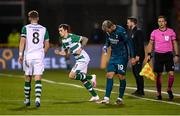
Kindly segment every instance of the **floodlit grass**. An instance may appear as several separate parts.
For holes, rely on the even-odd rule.
[[[23,89],[24,85],[24,79],[17,75],[23,75],[23,71],[0,71],[1,74],[13,75],[13,77],[4,76],[0,75],[0,115],[15,115],[13,114],[20,115],[42,114],[45,115],[89,115],[131,115],[135,114],[146,115],[180,115],[179,108],[180,110],[180,84],[179,86],[180,80],[180,73],[176,73],[176,77],[173,90],[177,94],[173,102],[168,101],[168,95],[163,93],[163,102],[153,101],[155,97],[156,93],[152,92],[145,92],[145,96],[141,99],[131,95],[134,90],[127,88],[126,93],[124,97],[124,104],[120,106],[114,104],[118,95],[118,86],[114,86],[113,91],[114,93],[111,94],[111,100],[109,105],[99,104],[93,103],[88,101],[91,96],[90,95],[85,88],[77,87],[68,84],[73,84],[78,85],[83,87],[80,81],[70,80],[68,76],[69,71],[61,70],[47,70],[44,74],[43,79],[51,81],[51,83],[43,80],[43,88],[41,100],[41,107],[37,109],[34,103],[34,81],[32,82],[31,103],[31,107],[25,107],[23,103],[24,97]],[[105,75],[105,70],[95,69],[90,69],[89,74],[97,74],[97,84],[98,82],[97,88],[101,90],[105,89],[106,80]],[[133,76],[131,71],[128,71],[126,76],[127,80],[127,87],[135,87],[135,80]],[[147,79],[145,79],[145,89],[155,90],[155,82]],[[163,91],[167,92],[166,91],[167,85],[167,75],[163,75]],[[102,99],[105,92],[101,91],[96,91]],[[115,79],[114,83],[118,84],[119,82],[117,78],[113,78]]]

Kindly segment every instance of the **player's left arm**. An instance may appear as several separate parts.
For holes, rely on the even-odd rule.
[[[44,51],[46,54],[50,46],[49,43],[49,41],[45,41],[44,44]]]
[[[45,33],[44,40],[45,38],[44,43],[44,51],[46,54],[50,46],[49,43],[49,34],[47,30],[47,28]]]

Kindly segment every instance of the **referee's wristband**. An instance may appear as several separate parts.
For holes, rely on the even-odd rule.
[[[152,54],[150,53],[148,53],[148,56],[152,57]]]

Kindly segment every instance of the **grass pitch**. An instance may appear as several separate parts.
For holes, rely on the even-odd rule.
[[[24,85],[23,72],[21,71],[0,71],[0,115],[35,115],[33,114],[40,115],[180,115],[180,73],[176,73],[175,78],[174,86],[173,90],[175,94],[175,97],[173,101],[168,101],[168,95],[166,94],[167,82],[167,77],[166,73],[163,77],[163,86],[162,90],[164,91],[163,96],[163,101],[158,101],[154,99],[156,94],[153,90],[155,90],[155,82],[145,78],[145,89],[146,89],[144,97],[138,97],[131,95],[135,88],[135,80],[133,76],[131,71],[128,71],[126,76],[127,82],[127,87],[125,92],[124,100],[124,104],[120,106],[114,104],[118,95],[118,86],[117,86],[119,82],[117,78],[114,78],[114,85],[113,92],[111,95],[111,100],[109,105],[99,104],[88,102],[90,95],[87,91],[79,81],[71,80],[68,77],[69,71],[63,70],[46,70],[43,77],[43,88],[41,100],[41,107],[36,109],[34,102],[35,97],[34,96],[34,80],[32,83],[31,102],[31,106],[27,107],[23,104],[24,96],[23,89]],[[95,69],[90,69],[88,73],[97,75],[97,86],[96,90],[100,97],[103,98],[106,81],[105,74],[105,70]]]

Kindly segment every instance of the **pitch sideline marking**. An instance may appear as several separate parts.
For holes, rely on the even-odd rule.
[[[140,99],[147,100],[145,101],[159,102],[169,104],[180,106],[180,103],[173,102],[169,101],[158,100],[146,98],[136,96],[126,93],[125,94],[125,95],[133,97]],[[41,80],[48,83],[55,84],[64,85],[71,86],[79,88],[84,88],[82,86],[74,84],[69,83],[65,83],[57,82],[45,79],[43,79]],[[22,78],[23,77],[25,76],[19,75],[13,75],[0,73],[0,76],[14,77],[14,76]],[[101,92],[105,92],[105,90],[97,88],[93,88],[96,90]],[[116,92],[111,92],[114,93],[119,94]],[[117,87],[117,84],[116,85]]]

